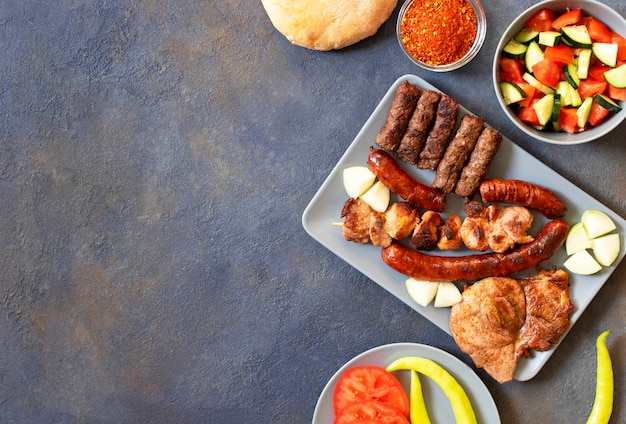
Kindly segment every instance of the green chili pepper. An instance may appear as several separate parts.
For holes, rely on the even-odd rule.
[[[605,331],[599,335],[596,341],[597,357],[597,373],[596,392],[594,401],[590,415],[586,424],[604,424],[608,423],[613,409],[614,381],[611,358],[606,343],[606,339],[611,331]]]
[[[405,370],[412,370],[425,375],[433,380],[439,385],[450,401],[457,424],[476,424],[477,422],[473,408],[469,399],[462,386],[457,382],[455,378],[442,367],[435,362],[429,359],[420,357],[403,357],[391,363],[387,368],[388,371]]]
[[[424,400],[420,379],[416,371],[411,370],[410,394],[409,397],[409,416],[411,424],[431,424]]]

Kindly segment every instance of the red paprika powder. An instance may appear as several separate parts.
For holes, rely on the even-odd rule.
[[[461,59],[471,48],[477,36],[477,19],[474,10],[467,0],[415,0],[407,9],[400,26],[401,40],[409,54],[416,59],[431,66],[439,66],[453,63]]]

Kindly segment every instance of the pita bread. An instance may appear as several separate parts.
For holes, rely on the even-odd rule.
[[[388,20],[395,8],[398,0],[262,0],[263,5],[274,27],[286,37],[293,44],[312,49],[325,51],[342,48],[353,44],[375,34],[383,23]]]

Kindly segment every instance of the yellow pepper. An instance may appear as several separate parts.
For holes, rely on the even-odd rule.
[[[393,362],[387,367],[387,371],[406,370],[412,370],[425,375],[437,383],[441,388],[450,401],[457,424],[476,424],[477,422],[475,414],[470,401],[462,386],[457,382],[455,378],[442,367],[435,362],[429,359],[420,357],[403,357]]]
[[[606,339],[611,331],[605,331],[599,335],[596,341],[597,357],[597,373],[596,392],[594,401],[590,415],[586,424],[604,424],[608,423],[612,412],[614,391],[614,381],[611,358],[606,343]]]
[[[411,424],[431,424],[425,403],[419,378],[417,371],[411,370],[410,392],[409,399],[409,416]]]

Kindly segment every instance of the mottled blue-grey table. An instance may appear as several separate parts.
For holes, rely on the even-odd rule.
[[[442,75],[416,69],[402,54],[393,33],[399,7],[374,36],[341,51],[320,52],[294,46],[273,28],[259,1],[62,1],[2,0],[0,10],[0,423],[308,423],[325,383],[341,365],[359,353],[379,345],[402,341],[428,344],[450,352],[475,369],[451,337],[309,237],[301,225],[302,212],[391,84],[402,74],[414,73],[452,96],[526,150],[626,218],[625,125],[595,143],[564,147],[537,142],[515,128],[497,105],[490,74],[493,53],[504,28],[532,1],[484,1],[488,24],[487,39],[476,60],[459,70]],[[614,357],[616,395],[613,423],[626,422],[625,335],[624,327],[626,264],[621,264],[539,374],[528,382],[495,383],[483,370],[476,370],[495,398],[503,423],[583,423],[595,393],[595,337],[610,328],[609,347]],[[621,13],[626,13],[622,0],[605,1]]]

